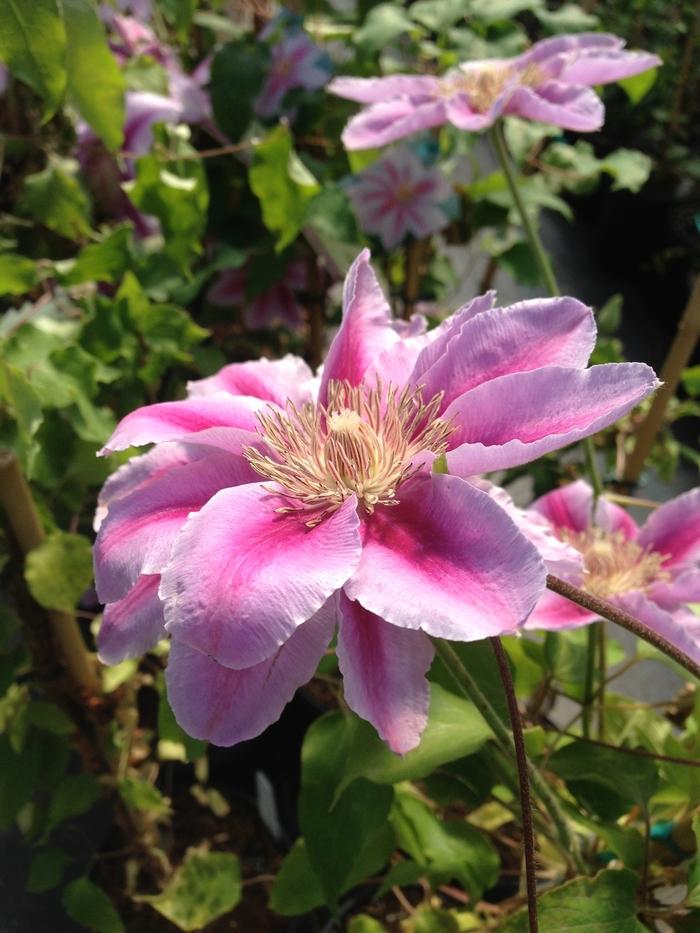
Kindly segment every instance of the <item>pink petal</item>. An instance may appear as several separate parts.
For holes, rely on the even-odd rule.
[[[164,628],[163,607],[158,597],[159,575],[143,575],[138,578],[136,583],[126,596],[118,601],[105,605],[102,622],[97,637],[98,657],[103,664],[114,665],[128,658],[136,658],[145,653],[167,634]]]
[[[359,567],[344,589],[346,594],[389,623],[450,639],[468,641],[517,630],[531,610],[544,587],[545,568],[534,547],[522,536],[506,513],[484,493],[455,476],[435,474],[418,478],[400,487],[398,506],[378,508],[363,524],[363,550]]]
[[[245,302],[246,273],[242,268],[224,269],[207,291],[206,300],[210,303],[219,307],[239,306]]]
[[[544,495],[531,504],[530,509],[547,519],[555,529],[565,528],[576,533],[584,531],[592,525],[593,489],[583,480],[578,480]],[[613,503],[601,498],[597,504],[595,526],[609,532],[621,532],[629,539],[636,538],[639,530],[637,524],[626,511]]]
[[[684,570],[681,564],[673,569],[679,573],[671,581],[658,581],[652,584],[647,595],[652,601],[668,611],[673,611],[684,605],[695,603],[700,603],[700,568],[692,567]]]
[[[217,395],[191,398],[180,401],[159,403],[137,409],[123,418],[99,454],[103,455],[131,447],[152,443],[186,439],[195,440],[194,435],[212,428],[226,427],[239,429],[254,434],[259,426],[256,414],[265,409],[269,402],[244,396],[233,397],[223,392]]]
[[[335,610],[329,611],[324,607],[315,616],[299,626],[286,642],[269,658],[251,667],[235,670],[220,665],[212,658],[176,639],[172,640],[166,679],[169,700],[178,723],[189,735],[222,746],[230,746],[257,736],[276,720],[297,689],[311,678],[332,636],[335,622]]]
[[[621,49],[625,44],[624,40],[612,34],[588,32],[571,35],[562,35],[550,37],[537,42],[526,52],[517,59],[521,63],[536,62],[541,63],[554,56],[569,53],[574,57],[576,53],[586,49],[597,50]]]
[[[386,102],[373,104],[363,109],[348,122],[342,134],[342,141],[345,147],[350,150],[380,147],[415,133],[447,123],[445,102],[441,100],[433,100],[418,104],[406,99],[397,98]]]
[[[394,75],[385,77],[365,79],[353,77],[337,77],[330,82],[327,89],[332,94],[361,103],[380,103],[396,97],[432,97],[439,93],[440,84],[438,79],[428,76]]]
[[[326,402],[329,380],[346,380],[353,386],[359,385],[371,361],[388,347],[400,340],[391,325],[391,310],[370,264],[370,252],[365,249],[359,255],[350,268],[346,277],[343,292],[343,321],[329,349],[324,367],[319,395],[321,401]]]
[[[145,454],[134,456],[108,477],[98,496],[98,502],[92,529],[97,532],[108,511],[110,504],[175,467],[183,465],[205,454],[207,449],[175,443],[158,445]]]
[[[493,308],[496,297],[496,291],[490,291],[483,295],[474,298],[440,323],[430,334],[431,338],[418,357],[411,378],[411,383],[415,385],[423,385],[427,371],[447,352],[450,346],[467,322]]]
[[[526,118],[559,126],[565,129],[581,131],[594,131],[600,129],[604,121],[604,106],[594,91],[589,88],[553,81],[549,81],[535,88],[523,86],[513,91],[505,111]]]
[[[168,561],[173,540],[190,513],[199,510],[221,489],[255,481],[259,478],[244,458],[226,453],[216,453],[195,462],[175,467],[112,503],[96,539],[94,550],[96,588],[102,602],[111,602],[122,598],[135,583],[140,575],[159,573]]]
[[[696,663],[700,663],[700,623],[694,613],[681,611],[672,614],[662,609],[640,592],[631,592],[616,597],[611,601],[628,612],[649,629],[659,634]]]
[[[285,409],[287,400],[291,400],[295,405],[299,405],[311,399],[311,387],[313,375],[306,363],[299,357],[288,354],[279,360],[262,359],[224,366],[219,372],[208,378],[188,382],[188,391],[191,396],[207,396],[221,392],[252,397],[272,402]]]
[[[359,521],[354,497],[346,501],[334,514],[310,530],[296,513],[280,514],[274,510],[289,506],[289,501],[257,484],[222,490],[197,515],[191,515],[175,542],[170,563],[162,575],[160,595],[165,604],[166,626],[173,637],[211,656],[221,664],[236,669],[251,667],[270,657],[302,623],[307,621],[354,571],[360,556]]]
[[[590,86],[609,83],[641,73],[663,64],[661,59],[656,55],[646,52],[628,51],[620,49],[603,49],[599,50],[590,50],[576,57],[564,66],[559,78],[565,82]]]
[[[505,95],[501,97],[484,112],[474,110],[470,103],[468,96],[463,94],[457,94],[446,100],[445,106],[447,118],[453,125],[462,130],[473,132],[479,132],[491,126],[502,114],[508,99]]]
[[[524,627],[527,631],[541,630],[556,631],[574,628],[596,621],[599,617],[585,609],[553,592],[546,590],[541,597],[532,613],[527,620]]]
[[[340,621],[337,649],[338,663],[344,679],[344,693],[347,704],[359,715],[370,722],[394,753],[403,755],[418,745],[428,717],[429,687],[425,675],[431,664],[434,652],[430,639],[423,633],[392,625],[340,594]]]
[[[476,387],[455,400],[444,413],[444,417],[452,419],[457,427],[450,440],[454,448],[447,454],[450,471],[462,475],[472,475],[518,465],[575,442],[613,423],[651,393],[659,385],[652,370],[643,363],[599,365],[583,370],[554,367],[503,376]]]
[[[445,393],[443,403],[445,408],[458,396],[480,384],[506,374],[534,370],[546,366],[585,368],[595,343],[596,329],[591,310],[574,298],[551,298],[524,301],[509,307],[487,310],[466,322],[449,343],[445,352],[421,378],[426,399],[441,391]]]
[[[669,567],[680,563],[697,562],[700,558],[700,488],[695,488],[667,502],[651,514],[640,531],[638,540],[641,545],[668,556],[665,563]]]

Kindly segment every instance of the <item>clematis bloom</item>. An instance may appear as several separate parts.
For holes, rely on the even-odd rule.
[[[512,114],[577,131],[595,131],[603,125],[604,107],[592,86],[618,81],[662,64],[660,59],[651,53],[624,50],[625,41],[611,34],[583,33],[548,38],[536,43],[526,52],[511,59],[493,59],[463,63],[441,77],[400,75],[366,79],[350,77],[336,77],[328,86],[329,92],[366,105],[346,126],[342,139],[347,149],[361,149],[382,146],[417,132],[450,123],[462,130],[477,131],[486,129],[502,116]]]
[[[294,89],[318,90],[328,82],[330,74],[329,62],[324,51],[310,39],[303,30],[297,29],[286,34],[272,46],[270,54],[270,67],[262,88],[254,102],[254,110],[257,115],[264,118],[271,118],[279,113],[285,96],[290,91]]]
[[[386,250],[393,249],[409,234],[421,239],[442,229],[450,222],[445,209],[454,192],[438,168],[427,168],[417,156],[404,146],[390,151],[354,178],[348,186],[348,194],[363,230],[378,235]]]
[[[580,572],[565,571],[561,575],[575,585],[628,611],[647,627],[657,632],[695,661],[700,663],[700,618],[687,607],[689,603],[700,602],[700,487],[667,502],[649,516],[641,529],[625,510],[603,499],[599,499],[593,521],[593,491],[582,479],[545,495],[529,506],[532,513],[546,520],[559,540],[579,550],[584,566]],[[526,628],[556,630],[580,626],[598,620],[596,615],[548,590],[526,623]]]
[[[653,371],[641,364],[610,364],[585,368],[596,337],[592,311],[572,298],[536,299],[504,308],[494,307],[494,293],[476,298],[429,333],[417,322],[397,328],[364,250],[349,269],[344,288],[343,319],[318,379],[298,357],[231,364],[212,377],[192,383],[188,399],[138,408],[122,420],[102,452],[153,443],[153,450],[126,463],[107,482],[100,497],[95,562],[97,592],[106,606],[98,645],[101,659],[109,664],[142,652],[146,644],[168,632],[172,638],[166,679],[171,704],[181,726],[192,735],[227,746],[258,734],[277,718],[298,687],[310,678],[338,626],[337,652],[348,704],[371,724],[396,753],[416,747],[428,715],[429,691],[425,675],[434,654],[429,636],[468,641],[518,631],[544,590],[545,568],[538,551],[494,498],[463,477],[526,462],[611,424],[657,387]],[[452,476],[432,469],[444,456]]]

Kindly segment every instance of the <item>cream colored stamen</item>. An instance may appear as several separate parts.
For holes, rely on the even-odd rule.
[[[270,450],[269,456],[254,448],[245,448],[244,453],[250,464],[260,475],[281,485],[285,496],[294,503],[280,511],[304,511],[310,513],[306,525],[313,526],[335,511],[353,493],[365,511],[371,514],[377,505],[396,505],[398,488],[421,468],[413,462],[419,453],[426,452],[440,456],[446,449],[446,439],[454,428],[450,423],[437,417],[442,397],[440,392],[424,405],[420,389],[407,388],[401,391],[390,385],[385,392],[380,383],[373,389],[351,387],[346,381],[329,383],[327,406],[306,403],[298,408],[288,401],[286,413],[275,411],[259,415],[260,433]]]
[[[559,535],[561,539],[575,548],[583,555],[584,571],[583,589],[603,599],[633,590],[647,591],[653,582],[668,581],[671,577],[669,573],[661,569],[666,555],[643,548],[635,541],[629,539],[621,532],[608,532],[596,527],[577,533],[561,528]]]
[[[464,67],[448,73],[442,81],[441,86],[442,95],[449,97],[460,93],[468,97],[470,106],[477,112],[483,113],[489,110],[494,103],[504,92],[511,83],[513,91],[522,86],[534,86],[541,83],[545,77],[538,65],[530,64],[519,70],[510,65],[495,63],[490,65],[486,64],[476,68]]]

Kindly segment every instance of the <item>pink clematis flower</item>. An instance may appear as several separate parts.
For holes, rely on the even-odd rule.
[[[302,309],[295,294],[304,290],[307,284],[306,268],[302,262],[296,261],[288,265],[281,278],[276,281],[266,290],[249,301],[246,301],[247,272],[242,268],[224,270],[207,292],[207,300],[212,304],[222,307],[240,307],[244,309],[244,322],[249,329],[265,329],[279,320],[291,329],[298,329],[302,322]]]
[[[671,500],[652,513],[641,528],[625,510],[603,499],[598,502],[593,522],[593,491],[583,479],[544,495],[530,506],[530,512],[546,520],[557,537],[580,552],[583,562],[582,571],[561,573],[568,581],[626,610],[651,629],[656,631],[694,660],[700,663],[700,618],[687,608],[689,603],[700,602],[700,487]],[[596,615],[547,590],[526,624],[526,628],[556,630],[580,626],[598,620]]]
[[[297,88],[316,90],[324,86],[329,80],[330,70],[326,55],[302,30],[296,30],[288,33],[272,46],[270,68],[262,88],[254,102],[254,111],[259,117],[270,118],[279,113],[285,95],[290,91]]]
[[[347,149],[360,149],[381,146],[420,131],[450,123],[463,130],[479,131],[491,126],[500,116],[512,114],[578,131],[595,131],[603,125],[604,106],[592,87],[635,75],[661,64],[658,56],[645,52],[625,51],[624,40],[609,34],[583,33],[576,35],[564,35],[541,40],[526,52],[512,59],[495,59],[464,63],[440,77],[399,75],[368,79],[345,77],[334,78],[328,88],[332,93],[366,105],[347,125],[342,138]]]
[[[446,204],[453,195],[452,189],[438,168],[426,168],[418,157],[405,146],[392,150],[353,179],[347,190],[363,230],[378,235],[386,250],[394,249],[409,233],[420,239],[444,228],[449,223],[445,208]]]
[[[364,251],[351,266],[344,286],[343,319],[318,379],[298,357],[230,364],[213,377],[191,384],[188,399],[138,408],[122,420],[102,452],[153,443],[154,449],[122,466],[107,482],[100,498],[95,563],[97,592],[106,606],[98,645],[101,659],[109,664],[135,654],[166,631],[172,636],[166,683],[177,720],[189,734],[228,746],[261,733],[314,671],[338,626],[337,651],[348,703],[397,753],[416,747],[428,716],[429,690],[425,675],[434,654],[429,636],[468,641],[518,631],[543,592],[545,568],[538,551],[494,498],[463,477],[526,462],[611,424],[657,387],[654,373],[644,364],[610,364],[585,368],[596,337],[592,311],[573,298],[537,299],[502,308],[494,307],[494,293],[474,299],[431,332],[397,327]],[[451,475],[432,469],[445,456]]]

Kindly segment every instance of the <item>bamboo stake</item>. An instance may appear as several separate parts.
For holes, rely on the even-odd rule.
[[[680,381],[682,373],[689,361],[700,336],[700,276],[694,284],[689,301],[679,324],[677,332],[660,374],[662,385],[656,394],[649,410],[636,432],[635,446],[625,463],[622,479],[623,484],[633,485],[637,483],[644,464],[662,425],[667,406],[674,395]]]
[[[24,556],[41,544],[45,536],[29,487],[14,453],[10,451],[0,451],[0,504],[6,512],[10,526]],[[47,611],[49,625],[63,661],[71,677],[82,690],[92,694],[100,693],[101,687],[79,628],[73,616],[58,611]]]

